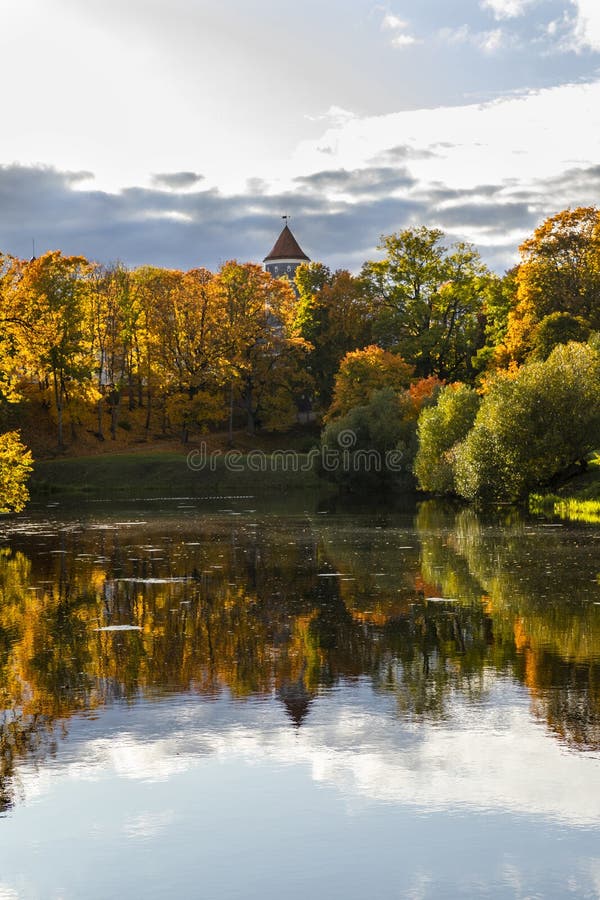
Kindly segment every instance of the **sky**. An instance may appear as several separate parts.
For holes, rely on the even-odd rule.
[[[98,260],[177,267],[216,266],[228,259],[261,261],[274,243],[285,213],[305,253],[332,266],[358,270],[365,259],[377,258],[380,236],[421,224],[443,229],[447,242],[473,241],[489,265],[499,272],[516,262],[518,245],[546,217],[568,206],[597,204],[600,193],[600,1],[591,0],[306,0],[301,4],[277,0],[4,0],[0,48],[0,74],[4,88],[4,112],[0,135],[0,251],[22,257],[54,248]]]

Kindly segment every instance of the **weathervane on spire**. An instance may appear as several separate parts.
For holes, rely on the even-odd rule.
[[[285,222],[286,227],[288,224],[288,222],[291,217],[290,216],[286,214],[287,215],[282,215],[281,217]]]

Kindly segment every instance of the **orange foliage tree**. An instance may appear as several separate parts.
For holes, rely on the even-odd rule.
[[[364,349],[348,352],[343,359],[335,379],[333,401],[326,418],[346,415],[352,408],[367,404],[376,391],[389,387],[397,394],[403,393],[409,386],[414,369],[399,355],[382,349],[376,345],[370,345]]]

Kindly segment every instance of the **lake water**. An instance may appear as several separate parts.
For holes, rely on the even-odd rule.
[[[96,503],[74,513],[50,508],[0,522],[0,900],[19,898],[319,898],[600,898],[600,529],[523,518],[511,511],[490,519],[430,502],[403,511],[321,508],[307,498],[270,503],[251,498],[132,503],[118,508]]]

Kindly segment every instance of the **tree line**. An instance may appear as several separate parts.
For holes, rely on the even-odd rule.
[[[236,428],[285,430],[296,422],[298,410],[311,408],[325,419],[323,442],[334,442],[348,415],[362,440],[400,448],[423,489],[453,491],[475,498],[486,492],[465,474],[485,453],[487,472],[513,465],[509,450],[489,451],[500,432],[489,433],[490,407],[515,409],[537,378],[539,395],[547,394],[545,378],[558,364],[555,348],[573,341],[588,348],[560,359],[574,385],[587,385],[587,395],[575,398],[563,390],[562,402],[595,411],[597,337],[600,326],[600,213],[594,206],[563,211],[544,222],[520,248],[520,263],[501,277],[487,269],[475,247],[464,243],[448,245],[441,230],[420,226],[382,237],[379,260],[365,262],[358,275],[314,262],[298,268],[294,286],[249,263],[227,262],[214,273],[202,268],[184,272],[147,266],[132,270],[121,264],[105,266],[54,251],[30,261],[0,256],[0,471],[3,509],[22,507],[30,459],[18,433],[27,409],[35,408],[54,432],[57,452],[76,441],[83,428],[101,441],[115,439],[119,431],[134,430],[141,440],[158,433],[176,435],[185,443],[196,433]],[[594,415],[581,426],[588,441],[541,467],[542,479],[583,460],[600,442]],[[425,459],[434,453],[451,463],[473,427],[477,432],[468,446],[481,448],[468,465],[463,453],[462,474],[430,479]],[[505,490],[507,481],[492,494],[517,496],[535,479],[527,478]],[[557,409],[552,406],[538,424],[542,445]],[[449,423],[441,444],[427,443],[428,432],[439,436],[446,419]],[[521,414],[531,417],[535,392]],[[447,410],[458,409],[459,424]]]
[[[334,377],[332,398],[322,442],[334,449],[342,432],[351,429],[356,437],[355,452],[370,448],[403,455],[405,474],[414,475],[420,490],[486,502],[521,500],[535,487],[552,485],[586,468],[590,458],[600,450],[600,210],[583,206],[548,218],[520,248],[520,262],[501,278],[484,269],[474,248],[461,244],[445,251],[440,232],[428,228],[410,229],[383,239],[384,260],[363,267],[379,312],[373,323],[374,346],[346,355]],[[337,481],[378,485],[399,481],[396,472],[362,472],[355,467],[349,472],[336,472]],[[399,356],[412,368],[408,374],[399,370]]]

